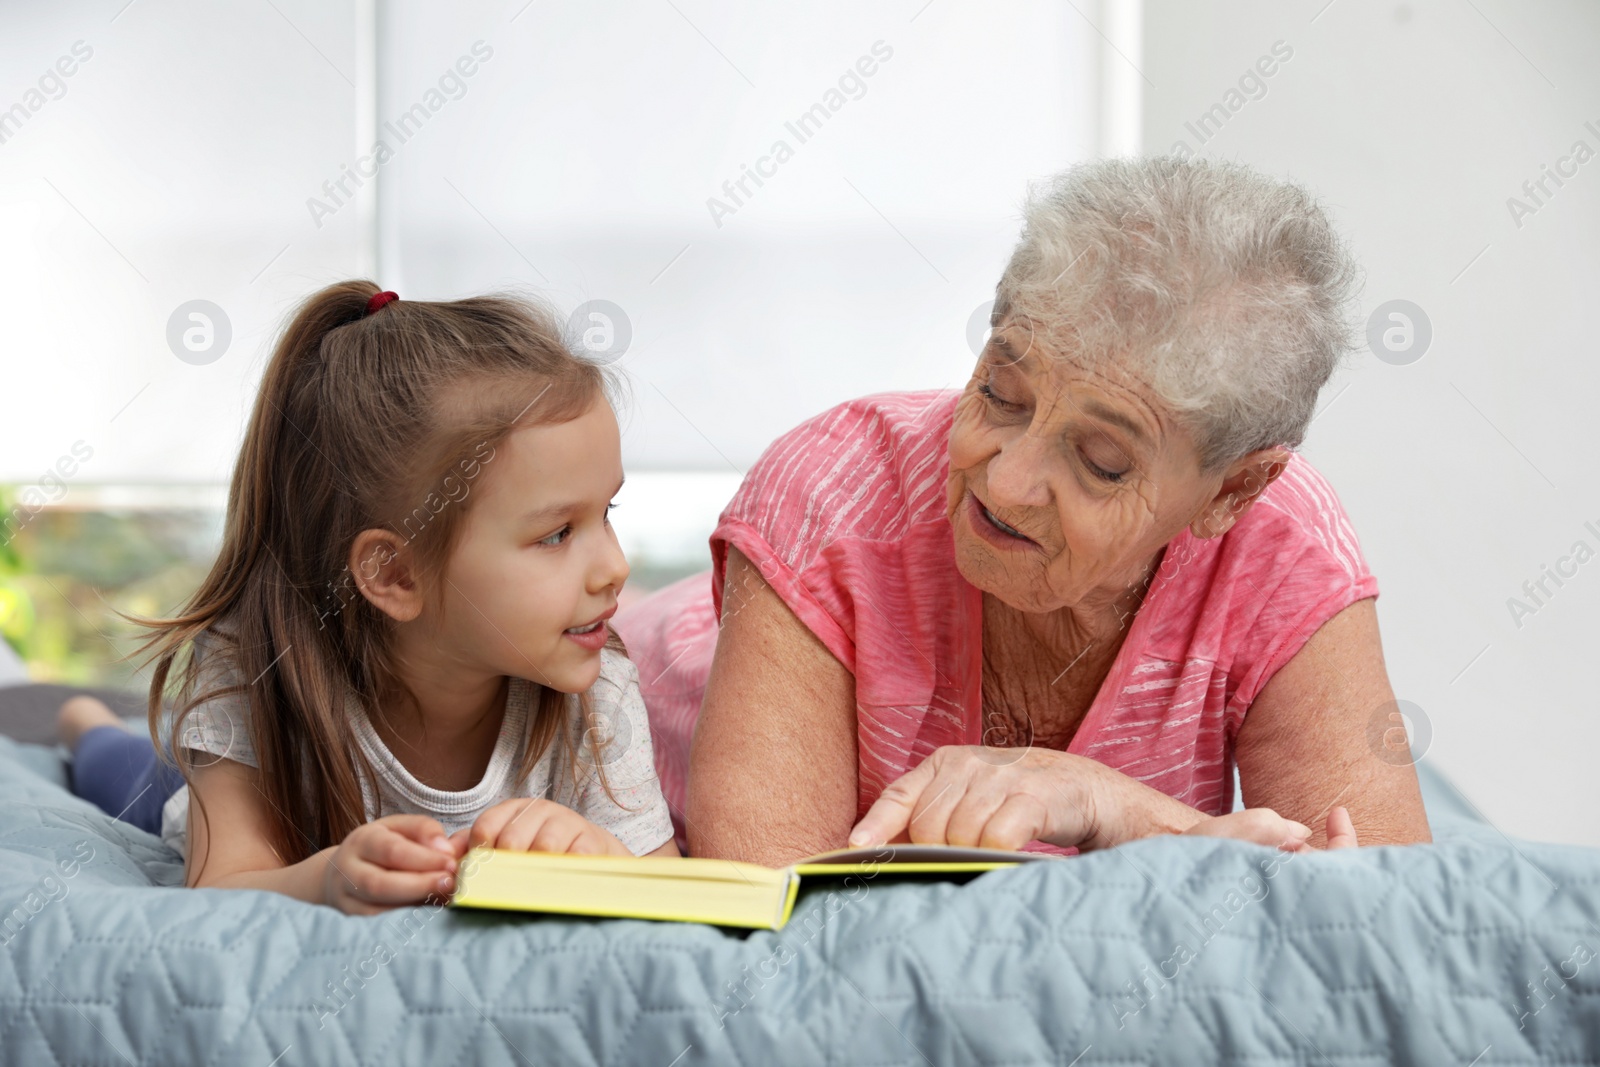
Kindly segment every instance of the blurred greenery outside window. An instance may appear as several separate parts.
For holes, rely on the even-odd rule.
[[[140,660],[127,658],[142,644],[143,631],[126,617],[167,617],[179,610],[206,575],[220,545],[224,515],[222,488],[145,490],[138,487],[75,487],[68,499],[33,511],[19,501],[20,486],[0,486],[0,636],[20,655],[33,681],[145,691],[150,677]],[[631,568],[624,598],[633,599],[711,565],[703,542],[720,504],[692,507],[696,535],[658,546],[626,545]],[[665,501],[651,497],[640,518],[654,515],[658,526]],[[732,490],[718,482],[707,497],[716,502]],[[649,483],[649,475],[631,481]]]
[[[18,487],[0,487],[0,634],[23,659],[33,681],[145,690],[149,678],[139,662],[127,658],[141,643],[141,630],[125,617],[167,616],[180,607],[207,573],[220,539],[222,511],[208,508],[114,507],[46,507],[33,511],[18,501]]]

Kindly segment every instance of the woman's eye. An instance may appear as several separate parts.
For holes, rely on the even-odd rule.
[[[1121,483],[1125,475],[1123,472],[1109,472],[1091,463],[1090,465],[1095,475],[1103,480],[1113,484]]]
[[[986,400],[992,406],[999,410],[1008,412],[1016,409],[1016,405],[999,397],[988,383],[978,386],[978,391]]]
[[[1127,471],[1109,471],[1101,467],[1084,455],[1083,461],[1095,477],[1112,484],[1119,484],[1126,477]]]
[[[553,547],[557,547],[567,539],[571,532],[571,526],[567,525],[548,536],[539,540],[537,544]]]

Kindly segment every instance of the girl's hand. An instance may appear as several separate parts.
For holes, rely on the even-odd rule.
[[[631,852],[613,835],[567,807],[545,799],[517,798],[500,803],[482,813],[471,828],[466,841],[468,847],[486,846],[503,850],[600,855],[631,856]]]
[[[349,914],[374,915],[397,906],[426,904],[453,892],[458,853],[437,821],[424,815],[403,814],[383,817],[355,829],[331,853],[323,881],[324,902]]]

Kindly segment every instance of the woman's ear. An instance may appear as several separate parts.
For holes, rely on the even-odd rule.
[[[415,575],[414,560],[408,544],[391,531],[379,529],[368,529],[360,532],[353,541],[347,563],[362,597],[396,622],[411,622],[421,614],[423,606],[421,592]]]
[[[1284,448],[1276,446],[1251,452],[1230,466],[1216,494],[1189,525],[1193,536],[1203,539],[1222,536],[1238,521],[1271,482],[1279,476],[1286,467],[1290,453]]]

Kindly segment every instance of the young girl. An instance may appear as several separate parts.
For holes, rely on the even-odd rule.
[[[319,291],[296,314],[269,363],[231,483],[223,547],[208,577],[178,617],[153,623],[150,724],[178,773],[96,701],[72,700],[61,711],[62,738],[74,749],[74,787],[107,811],[158,831],[185,855],[188,886],[270,889],[358,914],[434,900],[452,890],[458,860],[471,845],[555,852],[676,855],[668,809],[659,789],[636,672],[607,626],[629,569],[607,517],[622,480],[619,433],[602,367],[571,354],[550,312],[520,301],[488,297],[437,303],[403,301],[356,280]],[[162,711],[169,678],[176,678],[177,715]]]

